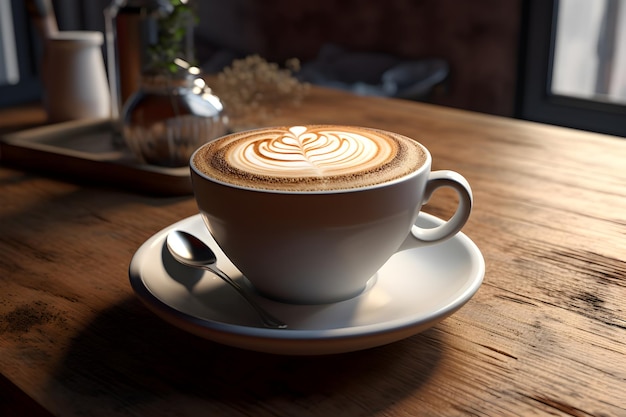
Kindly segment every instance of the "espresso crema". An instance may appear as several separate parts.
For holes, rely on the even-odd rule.
[[[407,137],[389,132],[359,127],[324,125],[311,125],[260,129],[232,134],[206,144],[196,152],[193,163],[199,171],[222,182],[248,188],[284,191],[319,191],[352,189],[381,184],[404,176],[420,168],[427,159],[425,151],[418,143]]]

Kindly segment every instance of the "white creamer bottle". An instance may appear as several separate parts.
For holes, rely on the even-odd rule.
[[[44,41],[44,51],[41,69],[41,75],[44,88],[44,95],[43,100],[50,122],[60,122],[69,120],[89,118],[110,118],[111,112],[111,103],[109,87],[102,53],[103,33],[94,31],[60,31],[52,34]]]

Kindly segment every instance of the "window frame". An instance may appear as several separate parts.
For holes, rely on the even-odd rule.
[[[523,10],[520,53],[519,79],[516,108],[516,117],[527,120],[626,137],[626,106],[618,104],[590,100],[554,94],[550,92],[556,37],[556,30],[558,7],[558,0],[525,0]]]

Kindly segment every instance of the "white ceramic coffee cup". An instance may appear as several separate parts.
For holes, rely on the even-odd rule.
[[[472,193],[469,183],[459,173],[444,170],[431,172],[431,154],[421,145],[426,155],[425,162],[414,171],[400,178],[376,185],[345,190],[319,191],[274,191],[234,185],[212,178],[197,167],[192,155],[190,165],[194,195],[200,212],[208,229],[223,251],[260,294],[285,302],[309,304],[328,303],[348,299],[362,292],[376,273],[401,245],[409,233],[425,244],[432,244],[450,238],[459,232],[469,218],[472,206]],[[455,189],[459,197],[459,203],[455,213],[448,221],[433,229],[423,229],[414,224],[422,206],[440,186]]]

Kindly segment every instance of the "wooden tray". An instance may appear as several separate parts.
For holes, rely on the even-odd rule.
[[[122,143],[121,137],[115,133],[111,120],[82,120],[60,123],[26,130],[6,135],[0,138],[0,163],[55,174],[80,182],[92,182],[122,187],[151,194],[168,195],[186,195],[192,193],[191,184],[188,167],[170,168],[137,163],[129,151]]]

